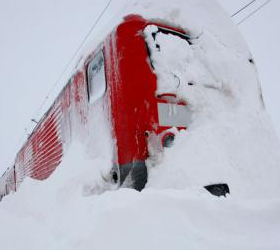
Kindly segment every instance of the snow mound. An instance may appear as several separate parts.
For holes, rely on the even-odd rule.
[[[125,188],[106,192],[101,195],[84,196],[82,191],[84,186],[76,176],[73,180],[74,185],[64,181],[57,185],[58,178],[49,181],[47,188],[44,183],[26,182],[21,191],[13,196],[8,197],[1,205],[1,229],[0,240],[2,249],[20,249],[24,248],[32,250],[65,249],[72,250],[103,249],[150,249],[236,249],[258,249],[273,250],[280,248],[280,242],[278,238],[280,223],[279,213],[280,205],[280,199],[261,200],[263,199],[243,201],[232,197],[222,198],[214,197],[201,187],[182,190],[167,189],[163,190],[146,189],[140,193],[134,190]],[[54,184],[61,187],[55,192]],[[63,166],[66,173],[69,166]],[[11,237],[17,240],[12,242]]]

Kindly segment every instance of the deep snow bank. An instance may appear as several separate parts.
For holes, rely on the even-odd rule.
[[[201,187],[194,187],[182,190],[167,189],[159,190],[148,188],[140,193],[131,189],[115,189],[114,185],[105,187],[104,180],[101,176],[106,176],[110,166],[106,159],[100,159],[96,161],[90,160],[85,152],[85,147],[78,143],[74,143],[70,148],[57,173],[44,182],[28,180],[23,183],[21,188],[16,194],[7,196],[1,204],[0,211],[0,235],[1,249],[27,249],[31,250],[68,249],[133,249],[257,249],[278,249],[280,245],[278,237],[280,225],[279,211],[280,207],[280,199],[259,200],[242,200],[231,197],[223,198],[214,197]],[[88,189],[94,184],[95,190],[101,187],[109,190],[101,195],[88,195]],[[103,167],[95,172],[91,169],[94,163]]]
[[[158,61],[156,51],[152,51],[152,60],[160,65],[157,72],[160,80],[158,92],[167,86],[164,80],[176,70],[181,83],[168,81],[168,88],[188,102],[192,112],[192,120],[188,130],[178,133],[174,145],[153,159],[149,159],[149,180],[146,189],[141,193],[128,189],[117,189],[106,181],[111,165],[111,158],[96,154],[92,157],[81,144],[73,143],[62,163],[53,176],[44,182],[25,180],[17,194],[8,196],[0,204],[0,245],[6,249],[156,249],[279,249],[280,218],[279,214],[280,204],[279,193],[280,187],[279,152],[279,143],[263,106],[255,65],[248,61],[251,57],[246,45],[227,16],[212,0],[200,0],[146,1],[131,2],[120,15],[137,13],[146,18],[153,18],[190,31],[192,44],[187,46],[183,52],[172,49],[173,54],[163,48],[166,41],[158,41],[169,59],[175,60],[179,58],[176,68],[169,67],[170,60]],[[206,184],[225,182],[229,184],[231,194],[226,198],[218,198],[211,195],[202,188]],[[121,19],[116,17],[115,24]]]

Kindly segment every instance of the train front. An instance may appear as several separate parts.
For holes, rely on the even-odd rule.
[[[114,180],[125,186],[131,186],[138,190],[143,189],[147,181],[147,171],[146,160],[163,152],[164,148],[172,146],[177,131],[186,129],[191,120],[191,112],[186,101],[178,96],[178,87],[185,82],[178,70],[177,66],[184,63],[184,55],[180,58],[172,58],[173,51],[179,45],[187,49],[189,45],[188,35],[182,30],[145,20],[139,16],[133,15],[127,17],[123,23],[118,26],[114,34],[109,37],[110,50],[109,54],[111,58],[107,68],[108,72],[118,72],[108,77],[111,102],[112,122],[115,141],[115,169],[113,173]],[[161,84],[163,75],[166,85]]]

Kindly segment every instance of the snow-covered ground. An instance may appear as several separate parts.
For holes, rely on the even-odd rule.
[[[231,195],[220,198],[213,196],[201,187],[197,187],[158,189],[150,187],[140,193],[131,189],[116,189],[106,186],[107,191],[101,195],[87,195],[88,187],[94,185],[98,188],[105,186],[100,174],[106,174],[106,163],[99,160],[91,161],[85,151],[83,145],[76,143],[71,146],[62,165],[47,181],[40,182],[29,179],[24,182],[18,192],[14,195],[7,196],[0,206],[1,233],[0,235],[1,249],[47,249],[136,249],[259,249],[279,249],[280,245],[279,236],[280,220],[279,216],[280,202],[279,198],[269,198],[243,199]],[[93,165],[98,166],[101,162],[104,168],[101,172],[92,170]],[[151,179],[148,186],[152,185],[153,181]],[[180,176],[179,172],[172,177]]]
[[[7,196],[0,204],[0,244],[3,249],[186,249],[280,249],[280,194],[280,149],[277,137],[263,105],[260,86],[254,64],[250,62],[252,56],[230,19],[218,5],[208,0],[175,0],[171,2],[142,0],[128,5],[112,23],[117,24],[126,13],[139,13],[144,17],[180,27],[189,31],[192,44],[188,44],[171,36],[159,36],[156,41],[162,50],[151,49],[151,56],[159,81],[158,92],[172,91],[188,102],[192,115],[191,122],[187,131],[178,132],[173,146],[148,161],[149,175],[147,186],[141,193],[130,189],[118,189],[113,185],[106,183],[106,177],[110,170],[110,157],[92,157],[81,143],[75,142],[71,145],[61,165],[49,179],[43,182],[26,179],[16,194]],[[230,190],[230,196],[218,198],[207,192],[202,186],[215,183],[228,183]],[[145,36],[152,49],[153,45],[147,29]],[[172,63],[176,59],[176,68]],[[172,47],[173,41],[177,46]],[[171,77],[175,73],[177,77]]]

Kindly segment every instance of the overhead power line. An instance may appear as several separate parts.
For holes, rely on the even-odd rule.
[[[252,4],[257,1],[255,0],[254,0],[250,2],[237,11],[233,14],[230,16],[232,17],[236,16],[238,14],[243,11],[243,10],[247,8]]]
[[[267,1],[251,13],[240,21],[240,22],[237,23],[237,27],[239,25],[252,16],[264,7],[269,3],[274,0],[269,0]]]
[[[62,77],[69,67],[74,59],[75,59],[77,55],[81,49],[84,45],[86,41],[104,14],[110,5],[113,0],[110,0],[100,14],[94,23],[91,27],[82,41],[72,56],[63,69],[61,73],[57,79],[48,93],[46,97],[40,106],[35,116],[37,116],[46,102],[52,92],[57,85],[60,81]]]

